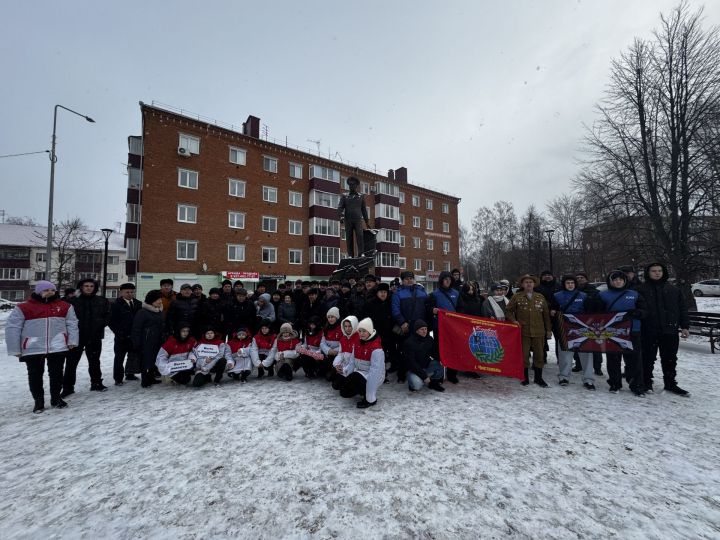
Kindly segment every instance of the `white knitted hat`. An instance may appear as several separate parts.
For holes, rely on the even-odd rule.
[[[338,308],[337,307],[333,307],[328,310],[326,317],[333,316],[337,319],[341,318],[340,317],[340,312]]]
[[[363,329],[367,331],[370,335],[370,338],[374,337],[375,333],[376,333],[374,327],[372,320],[369,318],[365,318],[358,323],[358,330]]]

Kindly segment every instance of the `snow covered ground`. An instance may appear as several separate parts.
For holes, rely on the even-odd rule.
[[[299,378],[289,383],[274,380],[252,381],[246,385],[229,381],[219,388],[189,389],[162,384],[145,391],[136,382],[98,394],[89,392],[85,360],[81,361],[76,395],[69,397],[70,408],[34,415],[23,363],[6,356],[4,342],[0,343],[2,414],[0,418],[0,521],[4,538],[339,538],[720,538],[720,468],[716,457],[720,442],[720,387],[713,382],[720,355],[709,355],[709,346],[684,342],[680,353],[679,384],[693,392],[689,399],[662,392],[640,400],[628,392],[610,395],[603,377],[595,394],[584,390],[576,377],[568,388],[557,387],[554,357],[545,374],[551,388],[521,387],[517,381],[499,378],[465,379],[442,395],[425,391],[412,395],[395,382],[381,388],[378,407],[357,411],[354,400],[341,400],[325,383]],[[104,342],[103,369],[111,382],[112,335]]]
[[[720,297],[699,297],[701,298],[696,298],[697,308],[698,311],[711,312],[720,312]]]

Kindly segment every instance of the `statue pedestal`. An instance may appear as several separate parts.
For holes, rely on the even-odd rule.
[[[360,256],[362,257],[348,258],[341,259],[337,269],[331,274],[331,279],[337,279],[342,280],[352,278],[358,279],[370,273],[370,269],[374,266],[374,257]]]

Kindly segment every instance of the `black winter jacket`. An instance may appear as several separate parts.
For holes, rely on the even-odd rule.
[[[191,328],[195,328],[195,320],[199,307],[202,302],[199,298],[192,296],[186,298],[179,294],[174,301],[170,304],[166,318],[166,327],[165,331],[167,335],[171,335],[176,329],[178,324],[182,322],[189,324]]]
[[[143,303],[143,308],[137,313],[134,319],[132,329],[132,338],[133,348],[138,355],[143,369],[151,369],[154,367],[157,354],[164,341],[164,320],[162,311],[158,312],[152,311],[152,306]]]
[[[130,305],[122,298],[117,298],[111,306],[110,311],[109,327],[114,332],[116,341],[124,339],[129,340],[131,336],[133,321],[136,315],[142,307],[142,303],[136,299],[132,299]]]
[[[381,301],[379,297],[375,296],[366,303],[363,311],[358,317],[360,320],[367,317],[371,319],[374,327],[377,331],[381,338],[382,343],[389,345],[390,341],[395,341],[395,335],[392,330],[395,324],[392,314],[391,307],[391,295],[385,301]]]
[[[242,302],[238,301],[236,297],[232,303],[223,305],[223,319],[225,327],[225,332],[229,335],[235,333],[240,326],[247,326],[252,336],[258,329],[256,323],[256,315],[257,311],[253,302],[248,299]]]
[[[475,316],[482,316],[482,307],[485,300],[483,297],[476,294],[472,295],[461,292],[457,304],[456,309],[458,313]]]
[[[416,333],[412,333],[405,341],[403,345],[403,354],[409,371],[415,374],[424,381],[428,376],[426,370],[430,362],[433,358],[434,346],[434,339],[429,335],[423,338]]]
[[[104,329],[107,325],[109,321],[110,311],[110,305],[106,299],[95,294],[91,295],[86,295],[82,294],[71,301],[78,319],[81,344],[90,340],[102,340],[104,336]]]
[[[653,263],[645,268],[646,281],[636,287],[645,300],[647,315],[642,321],[642,331],[647,332],[667,334],[677,334],[680,329],[689,329],[689,322],[687,305],[680,290],[668,281],[668,273],[666,267],[658,263]],[[663,270],[663,275],[660,280],[654,281],[649,278],[649,270],[650,266],[661,266]]]

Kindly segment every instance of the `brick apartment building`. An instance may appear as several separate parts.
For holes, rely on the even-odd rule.
[[[380,230],[374,274],[390,280],[406,268],[415,270],[420,282],[432,284],[441,270],[459,267],[458,210],[459,198],[409,183],[407,168],[392,170],[385,176],[261,139],[259,118],[250,115],[240,131],[210,123],[157,106],[140,103],[143,135],[129,137],[126,243],[128,276],[137,280],[139,294],[156,285],[162,277],[202,283],[206,287],[216,285],[222,277],[241,278],[251,290],[258,281],[276,282],[285,279],[310,278],[327,279],[345,253],[344,228],[340,225],[337,206],[349,175],[359,177],[368,207],[371,226]]]
[[[37,282],[45,279],[47,247],[45,241],[46,227],[6,224],[0,224],[0,298],[12,301],[23,301],[29,296]],[[75,286],[78,280],[88,278],[96,279],[101,285],[104,257],[104,240],[101,231],[81,231],[82,246],[72,246],[72,241],[65,239],[65,246],[62,250],[55,248],[52,254],[53,259],[52,263],[53,273],[51,280],[62,288]],[[117,233],[110,236],[108,247],[108,274],[106,296],[110,298],[117,297],[119,286],[127,281],[125,255],[122,235]],[[62,279],[58,279],[59,260],[61,256],[65,259],[62,275]]]

